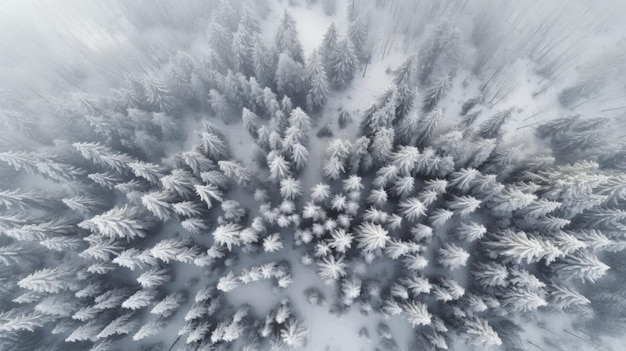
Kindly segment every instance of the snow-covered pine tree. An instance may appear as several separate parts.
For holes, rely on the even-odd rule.
[[[562,310],[566,310],[570,308],[575,308],[580,306],[587,305],[592,302],[582,294],[563,284],[554,282],[549,284],[547,289],[549,293],[548,297],[548,301],[550,305]]]
[[[193,198],[194,192],[194,184],[198,182],[196,180],[191,173],[182,169],[173,169],[171,173],[160,178],[160,181],[164,190],[171,196],[180,198],[186,200]]]
[[[144,206],[149,211],[158,218],[162,221],[167,221],[173,214],[172,210],[171,205],[167,200],[169,200],[169,196],[166,192],[160,191],[155,192],[151,192],[146,194],[141,197],[141,201]]]
[[[166,296],[157,303],[152,309],[150,313],[165,317],[172,315],[178,308],[182,304],[187,301],[186,294],[181,292],[176,292]]]
[[[128,163],[129,167],[132,171],[136,177],[140,177],[148,181],[154,185],[160,185],[160,177],[164,176],[162,167],[156,164],[139,161]]]
[[[388,231],[378,224],[368,223],[370,222],[365,222],[358,227],[358,234],[357,238],[358,242],[357,247],[367,252],[373,251],[377,249],[381,249],[385,247],[389,239],[389,235]]]
[[[287,96],[299,99],[306,89],[305,72],[303,65],[293,59],[285,53],[281,53],[278,60],[275,78],[278,93]]]
[[[450,243],[446,243],[438,250],[438,261],[440,264],[453,270],[460,267],[465,266],[470,254],[462,248]]]
[[[423,203],[422,203],[415,197],[411,197],[400,202],[398,207],[402,215],[406,217],[410,221],[415,222],[422,216],[426,216],[426,211],[425,213],[426,208]]]
[[[230,178],[234,178],[238,184],[245,187],[249,185],[253,178],[247,168],[236,161],[230,161],[222,160],[217,162],[220,170],[226,177]]]
[[[146,74],[143,80],[143,84],[147,103],[155,110],[158,112],[172,113],[177,107],[176,101],[169,88],[162,79],[154,75]]]
[[[348,31],[348,36],[353,46],[356,57],[362,62],[367,62],[371,54],[371,50],[368,46],[369,24],[366,19],[362,16],[357,16],[354,20],[350,21]]]
[[[501,111],[490,117],[482,124],[479,127],[477,132],[479,136],[487,139],[500,137],[502,134],[501,130],[503,125],[511,118],[513,112],[513,108]]]
[[[499,263],[493,262],[477,262],[472,268],[471,274],[476,281],[479,285],[485,288],[492,287],[498,287],[496,286],[504,287],[508,284],[507,279],[509,274],[507,268]]]
[[[144,288],[151,288],[160,286],[166,284],[172,280],[172,274],[170,270],[166,268],[153,267],[143,273],[137,278],[137,282]]]
[[[392,155],[395,135],[394,133],[394,129],[390,128],[381,128],[375,133],[369,148],[372,155],[373,159],[381,164],[386,163],[390,159]]]
[[[328,77],[332,71],[330,64],[330,60],[332,53],[334,53],[336,49],[338,40],[338,34],[334,23],[331,23],[327,29],[324,35],[322,42],[320,46],[319,53],[326,72]]]
[[[454,196],[451,201],[447,204],[447,208],[453,211],[457,215],[462,216],[460,217],[465,217],[469,215],[478,209],[481,205],[481,201],[471,196]]]
[[[279,54],[285,53],[293,60],[298,63],[302,64],[304,63],[302,47],[299,40],[295,21],[289,12],[285,9],[276,33],[275,42],[276,48]]]
[[[456,229],[456,234],[459,239],[464,240],[471,241],[475,241],[483,237],[488,230],[482,225],[474,222],[462,222]]]
[[[22,288],[36,292],[47,293],[57,293],[68,290],[77,290],[78,284],[76,277],[76,269],[68,266],[58,266],[53,268],[46,268],[33,272],[17,282],[17,285]]]
[[[239,23],[237,30],[233,35],[232,43],[231,45],[233,56],[235,59],[235,68],[248,77],[254,73],[253,53],[255,41],[255,36],[258,35],[259,25],[257,20],[251,10],[246,7]]]
[[[213,231],[213,236],[215,243],[227,247],[228,251],[232,250],[233,246],[240,246],[240,232],[242,228],[238,225],[233,223],[227,223],[219,226]]]
[[[559,259],[551,266],[555,271],[558,276],[564,279],[576,279],[584,282],[587,281],[594,282],[606,274],[610,267],[602,262],[595,256],[586,251],[580,250],[572,254]]]
[[[522,231],[514,232],[509,228],[494,236],[496,240],[484,242],[486,246],[494,250],[495,255],[503,256],[508,260],[520,263],[524,260],[528,263],[538,262],[539,260],[544,259],[549,263],[553,261],[556,257],[564,255],[559,249],[548,241],[533,237],[529,237],[526,233]]]
[[[445,96],[449,90],[451,86],[451,79],[449,76],[445,75],[434,82],[426,91],[424,95],[422,110],[425,112],[429,112],[433,110],[441,101]]]
[[[423,325],[427,325],[431,324],[432,318],[432,314],[428,310],[426,305],[420,302],[414,301],[410,301],[412,302],[407,302],[402,305],[402,309],[406,319],[408,320],[412,327]]]
[[[289,177],[291,174],[290,166],[289,164],[282,155],[273,153],[269,153],[267,157],[268,164],[270,171],[270,179],[276,182],[278,182],[283,179]]]
[[[469,339],[474,343],[480,345],[488,346],[495,345],[501,345],[502,341],[499,336],[492,327],[488,324],[486,320],[479,318],[475,317],[466,321],[465,328],[464,332],[467,334]]]
[[[150,253],[146,251],[141,251],[135,248],[131,248],[123,251],[118,254],[117,257],[113,258],[112,262],[122,267],[125,267],[133,271],[137,268],[143,269],[147,266],[157,265],[156,259],[150,255]]]
[[[133,310],[137,310],[145,307],[149,305],[156,299],[158,294],[157,290],[151,289],[143,289],[138,291],[132,295],[121,304],[122,308]]]
[[[89,243],[89,247],[81,252],[78,256],[85,258],[95,260],[106,261],[110,261],[112,256],[117,256],[122,249],[122,245],[113,238],[108,238],[100,236],[95,235],[91,235],[83,239]]]
[[[41,327],[47,322],[46,316],[39,312],[34,312],[16,309],[0,312],[0,332],[7,333],[20,331],[24,330],[32,332]]]
[[[291,149],[289,157],[292,162],[295,171],[299,171],[303,169],[306,165],[309,157],[309,152],[307,148],[303,144],[299,143],[294,143],[296,144],[291,145]]]
[[[97,164],[105,166],[119,173],[123,173],[130,167],[130,163],[134,161],[130,156],[117,152],[103,145],[96,143],[77,142],[72,145],[81,155]]]
[[[418,145],[427,145],[433,133],[437,127],[441,119],[442,119],[443,113],[441,109],[435,109],[430,112],[424,116],[420,118],[419,123],[414,130],[415,134],[412,136],[416,137]]]
[[[332,255],[327,255],[318,262],[318,272],[321,277],[326,280],[337,280],[342,277],[346,275],[346,270],[348,266],[344,261],[344,257],[342,256],[338,258]]]
[[[97,336],[98,339],[106,338],[115,335],[123,335],[128,334],[135,331],[138,327],[139,323],[134,312],[129,312],[118,317],[109,323]]]
[[[222,136],[212,127],[208,126],[207,131],[201,132],[199,134],[201,143],[200,147],[205,154],[210,158],[215,161],[225,158],[230,155],[229,154],[228,148]]]
[[[280,331],[280,335],[282,342],[289,347],[294,348],[301,348],[305,346],[306,342],[306,337],[308,332],[306,328],[299,322],[295,319],[291,318],[284,325],[284,326]]]
[[[243,108],[242,113],[242,118],[243,126],[254,139],[258,139],[258,130],[262,123],[260,118],[253,112],[246,108]]]
[[[254,75],[260,86],[274,88],[274,80],[276,68],[276,53],[271,49],[266,48],[262,42],[260,36],[257,36],[253,50],[253,65]]]
[[[337,42],[336,48],[329,55],[328,60],[327,73],[331,86],[337,89],[344,89],[353,79],[357,63],[357,59],[350,41],[345,39]]]
[[[320,110],[325,105],[328,98],[329,90],[329,85],[328,80],[321,55],[319,55],[317,51],[314,50],[311,55],[305,70],[307,85],[308,87],[306,99],[307,109],[310,112],[315,112]]]
[[[168,320],[165,318],[156,318],[151,320],[145,324],[133,335],[132,340],[137,341],[142,340],[148,337],[158,334],[164,330],[168,323]]]

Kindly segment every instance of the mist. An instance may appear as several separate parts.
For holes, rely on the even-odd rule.
[[[347,0],[24,1],[9,0],[0,5],[0,350],[163,350],[411,350],[622,350],[626,325],[626,55],[626,5],[623,1]]]

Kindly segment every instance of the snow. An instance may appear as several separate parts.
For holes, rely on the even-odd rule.
[[[263,281],[240,286],[228,294],[228,301],[236,305],[247,303],[252,306],[256,314],[263,316],[267,315],[272,307],[280,302],[284,296],[288,296],[295,309],[295,313],[305,321],[305,325],[308,329],[308,343],[304,349],[309,350],[354,351],[370,350],[380,342],[376,332],[378,322],[385,322],[390,326],[392,333],[399,345],[408,345],[411,332],[411,327],[400,317],[385,319],[371,314],[367,316],[362,315],[355,303],[346,315],[339,317],[329,312],[329,303],[338,292],[335,287],[322,284],[313,267],[302,266],[297,260],[297,256],[293,252],[286,255],[282,253],[277,256],[289,260],[292,266],[293,285],[284,290],[275,290],[268,281]],[[320,306],[310,304],[306,299],[304,291],[312,287],[319,289],[325,297],[326,303]],[[366,327],[372,340],[368,340],[358,336],[358,330]],[[242,258],[241,265],[245,267],[259,262]],[[281,261],[276,256],[264,257],[264,261]]]
[[[216,271],[200,268],[192,264],[173,263],[174,279],[167,287],[168,293],[187,290],[189,298],[163,332],[148,338],[145,342],[162,342],[169,347],[178,337],[177,333],[184,323],[183,318],[192,305],[195,293],[206,285],[217,283],[219,278],[231,272],[236,275],[246,268],[262,263],[288,261],[292,268],[293,283],[286,289],[275,288],[269,279],[247,284],[241,284],[224,296],[231,305],[251,304],[255,317],[262,318],[286,296],[290,299],[295,313],[308,329],[308,342],[305,349],[335,351],[370,350],[380,345],[381,340],[376,331],[380,321],[388,324],[396,341],[403,351],[410,342],[414,330],[401,315],[386,319],[373,312],[366,316],[359,310],[358,303],[354,303],[347,313],[340,317],[330,312],[331,304],[339,293],[337,286],[325,285],[318,275],[316,265],[304,266],[299,259],[305,253],[303,249],[294,246],[293,229],[279,231],[283,250],[276,252],[240,253],[222,270]],[[321,127],[327,123],[335,138],[355,139],[363,112],[392,81],[392,71],[402,63],[410,47],[399,34],[392,42],[388,53],[381,57],[377,51],[367,69],[360,67],[355,74],[355,78],[345,90],[332,91],[330,101],[321,112],[312,115],[314,129],[309,138],[309,161],[300,176],[304,192],[303,201],[309,200],[309,188],[322,181],[321,166],[325,160],[324,148],[331,138],[314,136]],[[502,99],[496,98],[486,103],[477,125],[501,110],[515,108],[512,119],[505,127],[504,141],[509,144],[525,143],[524,153],[542,152],[544,146],[535,138],[533,124],[576,112],[589,115],[598,113],[597,106],[585,105],[568,110],[555,103],[559,90],[555,85],[542,92],[538,91],[544,79],[536,73],[534,64],[526,58],[517,58],[508,69],[515,73],[513,90]],[[321,43],[325,30],[331,23],[335,23],[340,34],[345,35],[347,29],[346,16],[346,1],[337,1],[337,12],[332,17],[324,13],[322,1],[290,7],[286,0],[269,2],[270,13],[262,23],[264,40],[272,43],[283,9],[288,10],[295,19],[305,55],[310,54]],[[168,144],[166,151],[168,155],[191,148],[200,141],[196,132],[202,131],[204,120],[209,121],[224,134],[234,159],[240,161],[262,179],[267,179],[267,170],[256,161],[254,141],[239,123],[227,124],[211,116],[193,116],[191,112],[186,111],[182,120],[185,138]],[[523,336],[527,342],[537,343],[539,348],[554,349],[547,336],[558,335],[568,350],[587,349],[597,342],[587,335],[572,335],[573,325],[569,317],[536,315],[532,318],[519,320],[525,330]],[[441,131],[451,127],[458,121],[459,110],[463,102],[475,97],[467,94],[479,90],[481,81],[466,70],[460,70],[455,78],[453,87],[440,105],[446,106]],[[176,220],[168,222],[141,244],[148,248],[165,237],[191,237],[198,243],[208,246],[214,241],[210,233],[216,226],[219,209],[210,214],[210,229],[204,236],[188,234]],[[361,279],[369,278],[383,281],[392,280],[396,272],[395,261],[380,259],[374,267],[365,266],[366,272],[359,271]],[[452,278],[466,288],[470,286],[471,279],[469,274],[470,258],[466,267],[460,267],[451,273],[442,267],[431,264],[424,273]],[[451,239],[453,218],[435,232],[435,239],[429,245],[426,257],[431,263],[437,262],[435,253]],[[237,188],[225,194],[225,198],[239,201],[247,210],[247,222],[260,212],[249,191]],[[623,96],[606,96],[607,109],[601,112],[611,116],[622,116]],[[59,190],[58,185],[38,176],[21,178],[20,186],[29,187],[35,184],[44,189]],[[321,306],[310,305],[303,292],[312,287],[319,289],[326,298],[326,304]],[[93,37],[79,35],[78,40],[91,49],[92,40],[115,40],[92,26]],[[337,118],[341,109],[348,109],[354,121],[344,129],[338,128]],[[455,339],[455,350],[481,350]],[[130,335],[120,340],[125,349],[133,348]],[[357,336],[358,331],[365,326],[372,340]],[[124,271],[123,278],[136,279],[140,272]],[[618,340],[607,339],[616,350],[622,346]],[[603,49],[608,44],[599,40],[596,48]],[[196,50],[204,44],[199,40],[192,44]],[[471,253],[471,244],[466,243],[461,247]],[[108,45],[97,46],[99,50],[110,50]],[[66,31],[83,27],[76,23]],[[366,265],[362,261],[350,264]],[[184,343],[185,336],[177,345]]]
[[[274,42],[274,37],[284,11],[287,10],[296,20],[296,24],[305,57],[321,44],[326,29],[333,23],[337,26],[338,33],[347,33],[346,8],[346,0],[337,0],[337,11],[332,17],[323,12],[322,1],[318,1],[314,4],[301,4],[297,6],[287,6],[287,0],[272,0],[270,6],[272,9],[263,29],[264,39],[268,42]]]

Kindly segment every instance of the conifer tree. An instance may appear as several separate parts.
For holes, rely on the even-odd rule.
[[[332,23],[327,29],[324,35],[322,43],[320,47],[319,53],[324,67],[328,76],[333,72],[330,61],[331,56],[335,51],[337,47],[338,38],[338,34],[335,27],[334,23]]]
[[[287,96],[298,97],[306,90],[305,81],[305,75],[304,68],[302,64],[293,60],[291,57],[284,53],[281,53],[278,60],[275,79],[278,93]]]
[[[130,163],[133,161],[130,156],[117,152],[107,147],[97,143],[75,143],[71,145],[86,158],[97,164],[111,168],[117,172],[122,173],[128,168]]]
[[[420,117],[419,123],[414,130],[415,134],[414,135],[417,139],[418,145],[427,145],[434,131],[437,127],[443,115],[441,109],[434,109],[429,113],[421,118]]]
[[[367,43],[368,39],[369,25],[366,20],[363,16],[359,15],[355,19],[350,21],[349,26],[348,32],[348,36],[354,48],[355,54],[358,59],[362,62],[366,62],[370,55],[370,50]]]
[[[500,137],[502,133],[501,130],[502,126],[512,117],[513,108],[499,112],[492,116],[482,124],[479,127],[478,131],[478,135],[486,139],[491,138],[495,138]]]
[[[456,234],[459,239],[470,241],[474,241],[479,239],[483,237],[487,230],[483,225],[473,222],[463,222],[458,226],[456,230]]]
[[[58,266],[54,268],[47,268],[36,271],[21,279],[17,284],[21,287],[35,292],[48,293],[56,293],[68,290],[76,290],[77,286],[77,282],[75,280],[75,271],[69,267],[65,266]]]
[[[207,33],[208,41],[212,50],[213,57],[216,57],[218,65],[224,68],[230,67],[231,59],[233,57],[231,49],[232,47],[232,32],[216,20],[217,16],[208,24]]]
[[[322,60],[322,59],[315,49],[312,53],[305,71],[308,84],[308,90],[306,98],[307,110],[311,112],[319,111],[326,103],[329,91],[329,84]]]
[[[233,35],[232,43],[231,45],[233,56],[235,59],[235,68],[249,77],[253,72],[253,53],[255,41],[255,35],[257,35],[259,28],[258,23],[256,19],[249,8],[246,8],[236,31]]]
[[[253,50],[253,58],[254,74],[260,86],[274,88],[274,79],[276,71],[276,54],[264,46],[260,38],[257,36]]]
[[[329,54],[327,73],[331,86],[337,89],[345,88],[354,78],[354,73],[356,69],[357,59],[351,44],[348,40],[345,39],[338,42],[334,51]]]
[[[226,246],[229,251],[231,251],[233,246],[240,246],[240,234],[241,228],[238,224],[228,223],[227,224],[219,226],[214,230],[213,235],[215,242],[220,245]]]
[[[451,78],[446,75],[436,80],[426,91],[423,102],[423,111],[428,112],[435,108],[439,103],[445,96],[449,90],[451,85]]]
[[[121,304],[121,307],[126,309],[135,310],[145,307],[151,304],[157,295],[157,291],[149,289],[143,289],[138,291],[132,295]]]
[[[229,155],[228,148],[225,142],[221,136],[217,132],[211,128],[207,128],[208,130],[204,132],[199,133],[201,141],[201,148],[206,155],[210,158],[215,161],[224,158]]]
[[[258,130],[262,123],[260,118],[253,112],[246,108],[243,108],[242,113],[242,118],[243,126],[254,139],[258,139]]]
[[[479,285],[486,288],[491,287],[501,286],[503,287],[507,285],[507,279],[509,274],[507,268],[500,264],[493,262],[479,262],[473,267],[472,271],[472,275]]]
[[[465,325],[465,332],[472,341],[477,344],[482,345],[488,346],[495,345],[501,345],[502,341],[499,336],[492,327],[488,324],[486,320],[478,318],[474,318],[467,321]]]
[[[146,97],[146,102],[152,106],[156,111],[168,113],[173,112],[176,107],[175,100],[166,84],[159,78],[151,75],[146,75],[143,80],[143,84]]]
[[[502,295],[502,304],[507,307],[516,312],[527,312],[536,310],[547,305],[547,302],[544,298],[544,293],[535,291],[511,289],[509,289]]]
[[[413,327],[420,325],[427,325],[431,324],[432,314],[428,312],[427,307],[423,303],[412,301],[413,302],[408,302],[402,305],[402,309],[406,316],[406,319],[410,322]]]
[[[370,146],[370,150],[372,153],[372,157],[381,164],[382,164],[389,160],[392,155],[395,135],[393,128],[382,128],[375,133]]]
[[[370,252],[380,248],[384,248],[389,240],[389,235],[388,231],[378,224],[368,223],[370,222],[365,222],[358,227],[358,243],[357,247],[367,252]]]
[[[118,317],[109,323],[96,337],[100,339],[109,337],[113,335],[123,335],[128,334],[135,331],[138,326],[139,322],[136,317],[134,312],[129,312]]]
[[[141,200],[143,205],[154,215],[161,220],[165,221],[170,218],[173,213],[171,208],[171,204],[167,202],[169,198],[168,194],[164,192],[161,191],[157,192],[152,192],[142,196]]]
[[[166,326],[168,321],[164,318],[157,318],[151,320],[140,328],[133,336],[132,339],[136,341],[142,340],[148,337],[159,334]]]
[[[468,252],[457,246],[446,242],[438,252],[438,262],[443,265],[453,270],[461,266],[465,266],[467,260],[470,256]]]
[[[270,171],[270,179],[278,182],[278,181],[287,177],[292,174],[288,163],[282,155],[268,155],[268,164]]]
[[[128,165],[136,177],[140,177],[146,180],[155,185],[160,184],[159,179],[164,175],[162,169],[159,165],[145,162],[141,161],[135,161],[137,162],[132,162]]]
[[[577,279],[584,282],[587,281],[594,282],[606,274],[610,267],[602,262],[595,256],[585,251],[580,250],[571,255],[568,255],[563,258],[556,261],[552,266],[557,274],[564,279]]]
[[[455,71],[459,63],[461,53],[460,40],[460,32],[450,24],[445,22],[441,22],[435,27],[433,31],[420,49],[418,58],[419,66],[418,78],[420,86],[428,86],[433,76],[438,77]]]
[[[164,268],[153,267],[143,273],[137,278],[137,282],[144,288],[148,288],[157,287],[163,285],[172,280],[172,277],[169,270]]]
[[[23,170],[30,174],[34,174],[37,167],[38,157],[32,153],[21,151],[6,151],[1,153],[0,154],[0,160],[8,164],[13,167],[17,171]]]
[[[42,314],[38,312],[28,312],[15,309],[4,312],[0,312],[0,332],[6,333],[9,332],[15,332],[23,330],[33,332],[35,329],[40,328],[47,322],[46,317]]]
[[[453,212],[443,208],[439,208],[434,210],[429,214],[428,220],[430,226],[436,229],[443,227],[453,216],[454,214]]]
[[[402,201],[399,204],[400,213],[404,216],[409,220],[415,222],[420,217],[425,215],[425,207],[417,198],[413,197]]]
[[[326,255],[318,264],[318,270],[320,277],[326,280],[337,280],[342,277],[346,275],[347,264],[343,262],[344,257],[340,257],[337,259],[332,255]]]
[[[552,306],[556,306],[558,309],[565,310],[569,308],[575,308],[576,306],[580,306],[590,304],[590,300],[578,292],[570,288],[565,285],[557,283],[553,283],[548,286],[549,295],[548,296],[548,300]]]
[[[286,53],[288,57],[298,63],[302,64],[304,63],[302,49],[299,39],[295,21],[291,15],[285,10],[276,33],[275,42],[276,47],[279,54]]]
[[[123,238],[127,239],[142,238],[146,236],[146,230],[151,227],[151,223],[146,221],[142,211],[135,207],[126,205],[122,207],[116,207],[100,215],[95,216],[78,224],[79,227],[90,230],[102,235],[112,238]]]
[[[448,209],[452,210],[455,214],[460,216],[465,217],[469,215],[478,209],[481,205],[481,201],[476,199],[471,196],[463,196],[459,197],[455,196],[452,201],[448,203]]]

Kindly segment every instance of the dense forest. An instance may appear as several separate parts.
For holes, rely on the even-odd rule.
[[[626,70],[625,5],[617,1],[533,1],[269,0],[105,1],[91,4],[68,0],[46,5],[12,3],[0,12],[0,193],[0,349],[9,351],[130,350],[156,351],[245,350],[617,350],[626,327]]]

